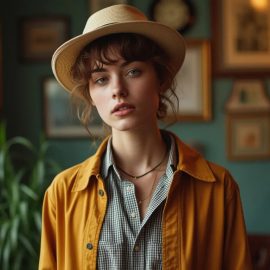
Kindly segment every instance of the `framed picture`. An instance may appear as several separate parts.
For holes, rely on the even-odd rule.
[[[267,109],[270,113],[270,100],[267,95],[266,88],[262,80],[254,79],[236,79],[233,84],[233,89],[228,101],[226,104],[226,110],[229,112],[234,112],[267,111]]]
[[[259,113],[229,114],[227,116],[227,152],[229,160],[250,160],[270,158],[270,116],[269,112],[257,112]]]
[[[213,69],[216,74],[227,75],[252,74],[265,73],[269,74],[270,68],[270,6],[269,1],[265,0],[260,1],[252,0],[248,1],[244,0],[212,0],[212,4],[213,10],[212,14],[213,22],[213,50],[214,54],[213,59]]]
[[[74,108],[72,106],[69,93],[61,87],[57,81],[52,77],[48,77],[43,80],[43,92],[44,114],[44,119],[45,133],[47,137],[54,138],[81,138],[85,137],[89,138],[89,135],[78,119]],[[90,124],[90,130],[91,134],[95,137],[103,137],[103,126],[102,121],[98,118],[97,113],[94,112],[94,116]]]
[[[210,120],[212,116],[211,99],[211,86],[210,61],[211,63],[210,54],[210,45],[208,40],[187,40],[187,53],[182,67],[176,76],[176,93],[179,99],[179,104],[175,104],[178,109],[177,120],[182,121],[206,121]],[[173,113],[170,110],[168,119],[175,118]]]
[[[89,0],[90,9],[91,13],[93,13],[99,10],[112,5],[119,4],[126,4],[127,2],[127,0]]]
[[[57,48],[69,38],[70,34],[70,25],[68,17],[62,16],[47,16],[45,17],[25,17],[20,19],[19,24],[19,42],[20,40],[19,53],[20,59],[27,61],[50,61],[53,53]]]

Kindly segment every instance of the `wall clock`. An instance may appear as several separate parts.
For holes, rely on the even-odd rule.
[[[195,16],[194,7],[190,1],[184,0],[154,0],[150,7],[150,18],[156,21],[167,25],[177,30],[183,34],[193,24],[195,20]]]

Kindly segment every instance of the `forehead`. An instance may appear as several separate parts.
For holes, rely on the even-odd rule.
[[[98,48],[90,52],[90,59],[89,57],[91,67],[94,67],[98,65],[108,65],[113,64],[120,61],[120,60],[124,60],[124,58],[121,54],[121,51],[119,46],[115,45],[109,45],[107,46],[102,48]]]

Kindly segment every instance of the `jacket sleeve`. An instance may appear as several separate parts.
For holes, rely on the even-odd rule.
[[[226,202],[225,209],[225,232],[224,247],[223,270],[252,270],[252,266],[247,235],[246,230],[243,211],[241,202],[239,189],[238,186],[233,179],[229,175],[229,179],[231,180],[227,186]]]
[[[55,206],[50,196],[51,195],[50,190],[50,186],[45,194],[43,203],[42,218],[42,223],[41,242],[40,251],[39,266],[39,270],[52,270],[57,269],[56,262],[56,213]]]

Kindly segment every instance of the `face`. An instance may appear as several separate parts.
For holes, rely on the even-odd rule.
[[[115,61],[113,64],[103,64],[100,69],[98,63],[92,71],[89,83],[89,90],[92,101],[103,121],[112,128],[112,132],[117,130],[120,131],[132,130],[149,127],[158,125],[156,115],[158,109],[159,101],[160,82],[152,63],[139,61],[129,62],[118,56],[112,56]]]

